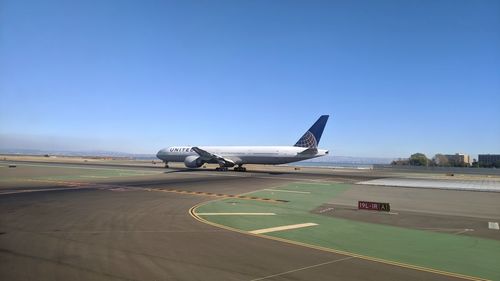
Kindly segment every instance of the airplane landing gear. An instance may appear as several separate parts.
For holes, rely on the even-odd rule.
[[[169,168],[168,162],[165,162],[165,164],[164,168]]]
[[[228,171],[228,168],[226,167],[216,167],[215,170],[218,171]]]
[[[246,172],[246,168],[241,166],[242,165],[238,165],[240,166],[234,167],[234,171],[245,172]]]

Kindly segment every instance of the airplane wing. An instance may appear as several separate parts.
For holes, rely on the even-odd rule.
[[[231,167],[235,165],[235,163],[231,160],[215,154],[209,152],[198,147],[192,147],[192,148],[203,160],[208,161],[215,161],[221,165],[225,167],[229,166]]]

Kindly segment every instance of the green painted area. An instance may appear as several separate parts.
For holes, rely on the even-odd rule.
[[[50,180],[66,180],[83,181],[101,179],[111,178],[118,177],[128,177],[143,176],[147,175],[158,174],[156,173],[146,172],[138,170],[79,170],[72,174],[49,176],[37,177],[33,179]]]
[[[349,185],[341,184],[321,185],[296,183],[281,187],[278,189],[311,192],[308,194],[266,191],[258,191],[248,195],[253,196],[289,200],[289,203],[271,203],[247,200],[227,199],[210,202],[197,208],[196,213],[239,212],[274,212],[277,216],[203,216],[203,218],[215,223],[246,231],[286,225],[312,222],[320,225],[305,228],[267,233],[267,235],[305,243],[414,265],[500,281],[500,241],[473,237],[409,229],[378,224],[366,223],[318,215],[309,212],[347,189]]]
[[[18,165],[18,169],[24,166],[28,166],[31,168],[28,172],[21,174],[3,176],[0,178],[0,182],[8,182],[14,180],[43,180],[80,181],[84,182],[117,177],[131,177],[152,175],[162,173],[157,171],[152,171],[128,169],[104,168],[78,167],[74,167],[70,166],[66,167],[62,166],[38,165]],[[41,168],[50,168],[47,170],[41,170]]]

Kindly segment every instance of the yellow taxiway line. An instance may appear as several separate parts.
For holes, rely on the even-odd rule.
[[[143,190],[149,191],[164,192],[183,194],[194,195],[195,195],[215,197],[224,198],[230,198],[250,200],[260,201],[274,203],[284,203],[288,202],[287,200],[275,199],[266,198],[250,196],[242,195],[235,195],[216,193],[196,191],[180,190],[175,189],[155,188],[147,188]]]
[[[211,225],[220,228],[244,234],[281,242],[313,249],[338,254],[363,260],[385,264],[424,272],[432,273],[445,276],[452,277],[464,280],[477,281],[491,281],[491,280],[478,277],[472,276],[451,272],[415,265],[379,258],[367,256],[346,251],[303,243],[301,242],[270,236],[260,234],[256,234],[246,231],[211,222],[202,218],[196,213],[196,209],[202,205],[203,205],[209,202],[204,202],[197,204],[189,209],[189,214],[195,219],[203,223]]]
[[[274,213],[197,213],[197,215],[210,216],[250,216],[270,216],[277,215]]]

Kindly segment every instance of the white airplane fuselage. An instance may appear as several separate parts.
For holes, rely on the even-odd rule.
[[[307,150],[303,147],[287,146],[200,146],[199,148],[232,160],[236,165],[251,164],[284,164],[323,156],[328,154],[328,150],[318,149],[316,153],[300,153]],[[184,162],[188,156],[199,156],[190,146],[175,146],[160,150],[157,155],[157,157],[165,162]],[[209,163],[218,163],[215,161],[210,161]]]
[[[196,146],[175,146],[162,149],[157,153],[157,157],[163,161],[168,168],[168,162],[184,162],[185,166],[189,168],[197,168],[206,163],[214,163],[219,164],[218,170],[227,170],[227,167],[235,167],[235,171],[245,171],[244,164],[284,164],[323,156],[328,154],[328,150],[318,149],[318,145],[329,115],[322,115],[302,136],[293,146],[204,146],[200,147]]]

